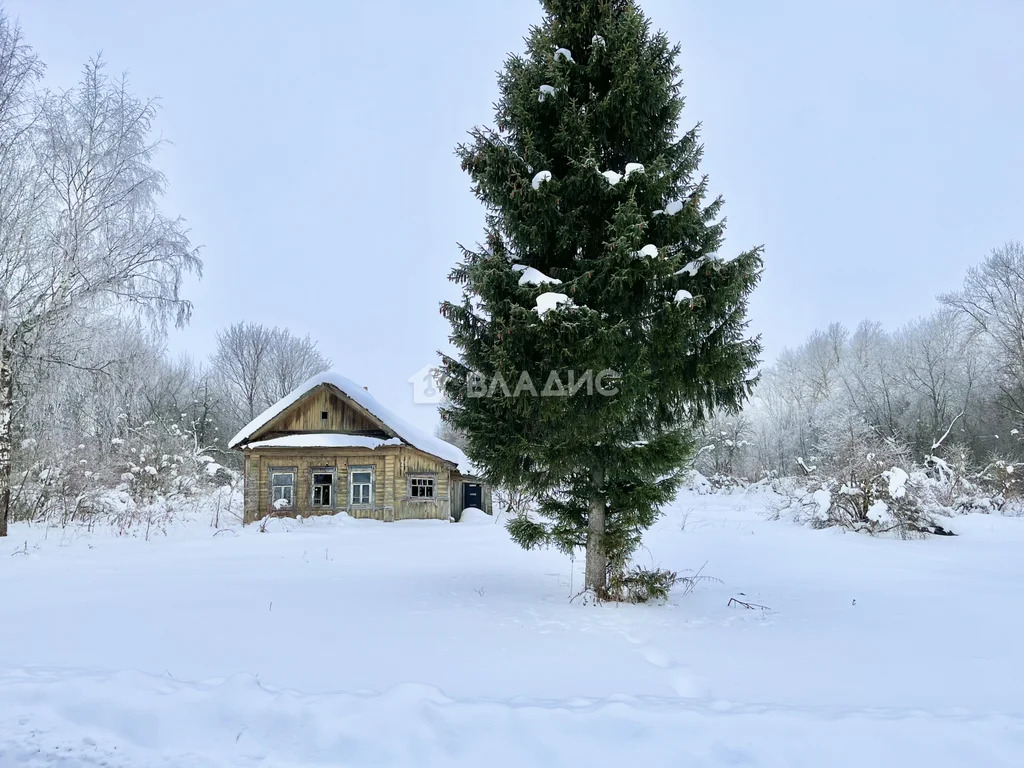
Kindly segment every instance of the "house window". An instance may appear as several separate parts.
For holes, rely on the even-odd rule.
[[[411,475],[409,481],[409,496],[411,500],[420,501],[433,500],[435,497],[436,476],[432,475]]]
[[[349,506],[373,506],[374,467],[351,467],[349,471]]]
[[[270,485],[271,491],[270,500],[272,508],[276,510],[289,509],[294,508],[295,490],[295,481],[296,473],[294,468],[270,468]]]
[[[321,420],[326,423],[329,419],[329,412],[325,410],[321,412]]]
[[[335,470],[327,468],[319,468],[312,471],[311,482],[311,503],[312,507],[327,508],[334,507]]]

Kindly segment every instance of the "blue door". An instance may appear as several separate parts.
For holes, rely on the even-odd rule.
[[[482,486],[478,483],[463,483],[463,509],[473,507],[483,510],[482,497]]]

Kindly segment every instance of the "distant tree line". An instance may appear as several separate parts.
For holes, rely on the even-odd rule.
[[[1024,254],[1021,242],[1009,242],[969,269],[961,289],[940,296],[934,313],[889,331],[876,322],[864,321],[852,332],[838,323],[815,332],[800,347],[785,350],[773,364],[763,370],[751,401],[739,413],[721,414],[704,426],[696,465],[705,475],[756,480],[771,477],[836,474],[858,453],[879,455],[895,446],[912,463],[924,466],[940,463],[960,467],[973,478],[991,477],[999,487],[1024,455]]]

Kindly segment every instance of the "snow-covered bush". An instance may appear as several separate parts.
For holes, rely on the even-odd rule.
[[[958,442],[943,450],[943,456],[925,455],[922,468],[925,474],[925,482],[929,487],[936,502],[953,513],[998,513],[1006,515],[1018,516],[1024,513],[1024,484],[1022,480],[1024,465],[1005,457],[993,456],[985,466],[978,467],[968,447]]]
[[[1006,515],[1019,516],[1024,514],[1024,464],[1015,462],[1008,458],[996,456],[974,476],[974,485],[985,492],[984,498],[975,500],[975,511],[998,511]]]
[[[738,490],[744,490],[750,485],[746,479],[720,473],[706,476],[698,471],[691,471],[684,480],[683,487],[693,490],[699,494],[728,493]]]
[[[125,436],[112,438],[102,451],[82,442],[71,450],[38,460],[21,472],[13,494],[15,519],[49,523],[64,526],[72,524],[106,525],[121,533],[140,528],[161,530],[172,520],[194,510],[199,502],[219,490],[239,485],[239,474],[223,467],[203,452],[197,443],[194,430],[175,423],[164,426],[154,421],[147,421],[136,427],[123,426],[121,432]]]
[[[212,492],[238,484],[238,475],[213,458],[218,439],[216,389],[204,370],[187,360],[169,361],[158,346],[131,328],[114,323],[80,361],[85,367],[101,366],[103,360],[112,360],[100,372],[71,374],[58,368],[36,370],[21,394],[19,418],[15,426],[16,446],[12,490],[11,520],[61,525],[107,525],[118,531],[159,528],[162,522],[201,506]]]
[[[835,527],[876,535],[892,535],[904,538],[948,533],[938,520],[950,511],[937,499],[936,487],[923,468],[914,465],[909,448],[894,438],[881,436],[856,415],[847,413],[837,416],[819,447],[821,455],[815,464],[799,461],[803,476],[778,480],[772,486],[782,499],[775,509],[777,515],[785,514],[815,527]]]

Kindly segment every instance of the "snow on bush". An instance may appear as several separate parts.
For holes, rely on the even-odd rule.
[[[912,538],[930,534],[949,534],[947,528],[938,521],[950,512],[936,499],[935,488],[921,468],[913,464],[909,448],[892,438],[880,436],[853,416],[834,434],[834,442],[822,446],[824,454],[820,466],[801,463],[805,476],[779,479],[772,484],[781,499],[775,511],[819,528],[836,527],[869,534]]]
[[[724,473],[716,473],[705,475],[696,470],[691,470],[684,481],[682,487],[695,492],[700,495],[705,495],[722,493],[727,494],[737,491],[744,491],[750,488],[756,487],[760,484],[751,484],[744,478],[735,477]]]
[[[968,448],[961,444],[955,444],[946,451],[946,458],[935,455],[924,456],[923,469],[933,487],[936,498],[953,513],[999,513],[1010,516],[1021,516],[1024,512],[1023,487],[1020,482],[1021,466],[1006,458],[994,457],[983,467],[977,466]]]
[[[122,413],[116,420],[121,434],[97,446],[95,440],[56,452],[50,445],[20,472],[12,494],[14,520],[57,525],[108,526],[119,534],[163,531],[176,519],[209,513],[213,525],[234,521],[240,512],[240,476],[214,460],[199,443],[194,425],[147,420],[137,426],[129,426],[129,418]]]

